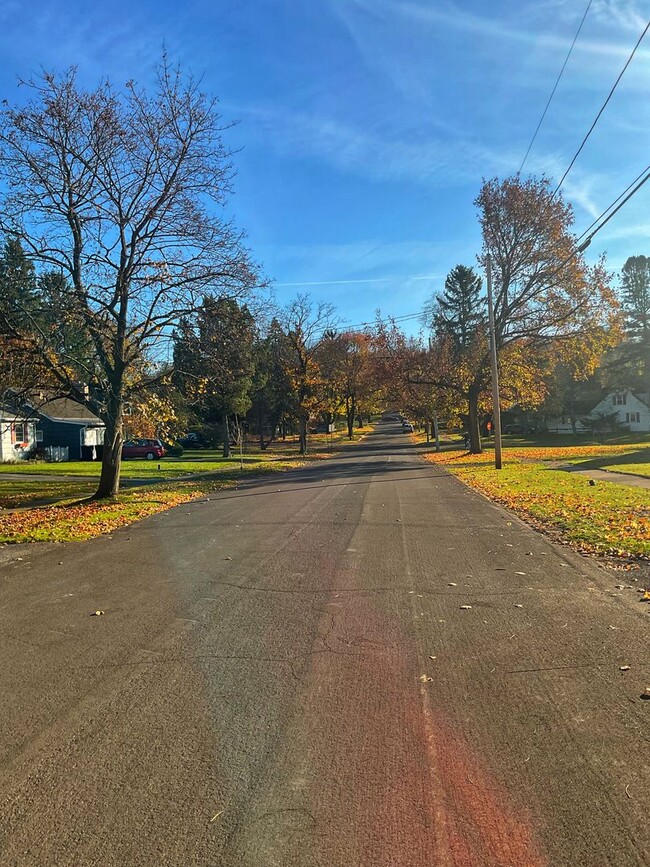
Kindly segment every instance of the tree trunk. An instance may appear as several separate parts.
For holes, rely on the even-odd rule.
[[[92,498],[96,500],[114,497],[119,493],[120,474],[123,434],[122,426],[123,408],[122,399],[111,397],[108,402],[108,406],[103,418],[105,429],[101,472],[98,487]]]
[[[441,449],[438,420],[437,414],[434,414],[433,419],[434,436],[435,438],[436,450],[438,453]]]
[[[425,426],[426,442],[427,444],[430,443],[430,422],[428,418],[427,418],[425,422]]]
[[[300,426],[299,431],[299,442],[300,446],[299,451],[301,455],[307,454],[307,438],[308,416],[301,416],[299,423]]]
[[[474,386],[470,386],[468,397],[468,407],[469,417],[468,422],[470,445],[470,454],[480,454],[483,452],[480,434],[478,405],[479,393],[478,387]]]
[[[224,414],[222,424],[223,448],[223,458],[230,458],[230,435],[228,421],[228,416]]]
[[[349,440],[353,440],[353,434],[354,420],[356,412],[356,402],[353,396],[346,400],[346,411],[347,431]]]

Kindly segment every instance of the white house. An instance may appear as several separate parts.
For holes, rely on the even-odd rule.
[[[24,459],[29,451],[35,446],[37,439],[36,422],[5,407],[0,406],[0,462],[14,462]]]
[[[617,413],[618,421],[627,427],[633,432],[650,432],[650,399],[646,396],[640,397],[627,390],[623,390],[610,393],[592,409],[589,415]]]

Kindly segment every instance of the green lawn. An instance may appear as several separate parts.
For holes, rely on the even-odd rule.
[[[625,473],[650,478],[650,462],[639,462],[637,463],[605,464],[601,468],[621,473]]]
[[[566,462],[586,470],[602,469],[609,471],[646,477],[650,477],[650,447],[642,444],[636,447],[630,446],[619,454],[605,453],[587,458],[576,456],[569,456]]]
[[[426,459],[443,465],[463,481],[525,518],[536,526],[553,529],[579,548],[590,552],[621,556],[650,556],[650,491],[623,485],[605,483],[590,487],[585,478],[550,467],[543,461],[543,449],[522,449],[506,458],[502,471],[495,470],[491,451],[475,457],[459,450],[425,454]],[[562,449],[553,449],[556,454]]]
[[[197,473],[220,473],[228,471],[240,471],[240,453],[234,448],[230,458],[224,460],[220,450],[188,450],[180,458],[166,457],[159,460],[131,459],[122,461],[121,476],[126,479],[176,478]],[[313,459],[327,453],[330,447],[335,450],[349,442],[343,430],[330,435],[314,434],[309,436],[309,447],[312,453],[305,456],[298,455],[298,438],[292,437],[271,444],[265,451],[260,451],[258,444],[247,444],[243,459],[244,470],[267,471],[272,468],[283,469],[282,462]],[[0,464],[0,480],[3,474],[14,474],[60,476],[76,476],[99,477],[101,470],[101,461],[70,461],[57,463],[35,462],[21,462]],[[371,427],[355,430],[355,439],[367,433]]]
[[[112,530],[145,516],[195,498],[211,490],[231,486],[244,476],[283,471],[328,456],[330,444],[328,435],[313,435],[310,439],[311,453],[300,457],[295,439],[273,444],[265,452],[248,447],[241,469],[239,454],[225,460],[215,451],[192,451],[179,458],[165,458],[158,461],[132,460],[122,463],[122,477],[126,480],[132,479],[163,480],[162,483],[130,488],[124,485],[118,499],[108,502],[77,502],[93,494],[101,468],[100,462],[34,463],[0,464],[0,508],[16,510],[0,515],[0,542],[7,542],[83,540]],[[348,441],[343,432],[331,436],[333,453]],[[201,479],[187,480],[187,475],[201,474]],[[368,432],[370,427],[357,432],[356,439]],[[9,474],[20,475],[19,479],[9,478]],[[48,478],[32,478],[35,473]]]
[[[54,502],[66,499],[78,499],[92,494],[96,486],[94,482],[86,482],[82,480],[54,477],[50,480],[34,479],[3,479],[0,475],[0,508],[22,508],[50,502]]]

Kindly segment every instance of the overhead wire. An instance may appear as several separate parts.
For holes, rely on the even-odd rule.
[[[639,38],[601,107],[598,112],[595,118],[559,182],[553,193],[553,197],[557,194],[567,176],[575,163],[583,148],[597,124],[603,112],[614,93],[619,83],[632,60],[638,48],[650,27],[650,20],[649,20]]]
[[[641,173],[644,177],[639,176],[623,191],[597,219],[580,237],[578,240],[586,235],[595,223],[599,223],[596,227],[587,237],[581,246],[584,250],[588,246],[591,240],[636,193],[650,178],[650,166]],[[606,213],[611,210],[605,219],[599,222]],[[610,209],[615,205],[613,210]],[[628,192],[632,186],[634,187]]]
[[[593,227],[597,225],[602,218],[613,208],[640,179],[650,171],[650,163],[637,176],[617,197],[582,233],[581,235],[576,238],[576,243],[586,236]]]
[[[527,159],[538,134],[546,115],[571,55],[593,1],[589,0],[564,62],[557,77],[549,97],[525,154],[517,173],[520,174]]]

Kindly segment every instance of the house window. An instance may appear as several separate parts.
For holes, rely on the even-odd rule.
[[[11,428],[11,442],[14,444],[22,444],[28,442],[27,425],[24,423],[12,423]]]
[[[626,422],[631,423],[640,423],[640,412],[633,412],[631,413],[626,413]]]
[[[37,443],[42,443],[43,441],[43,431],[37,429],[36,432],[35,438]]]
[[[613,397],[613,403],[615,406],[626,405],[626,394],[624,393],[622,394],[615,394]]]

